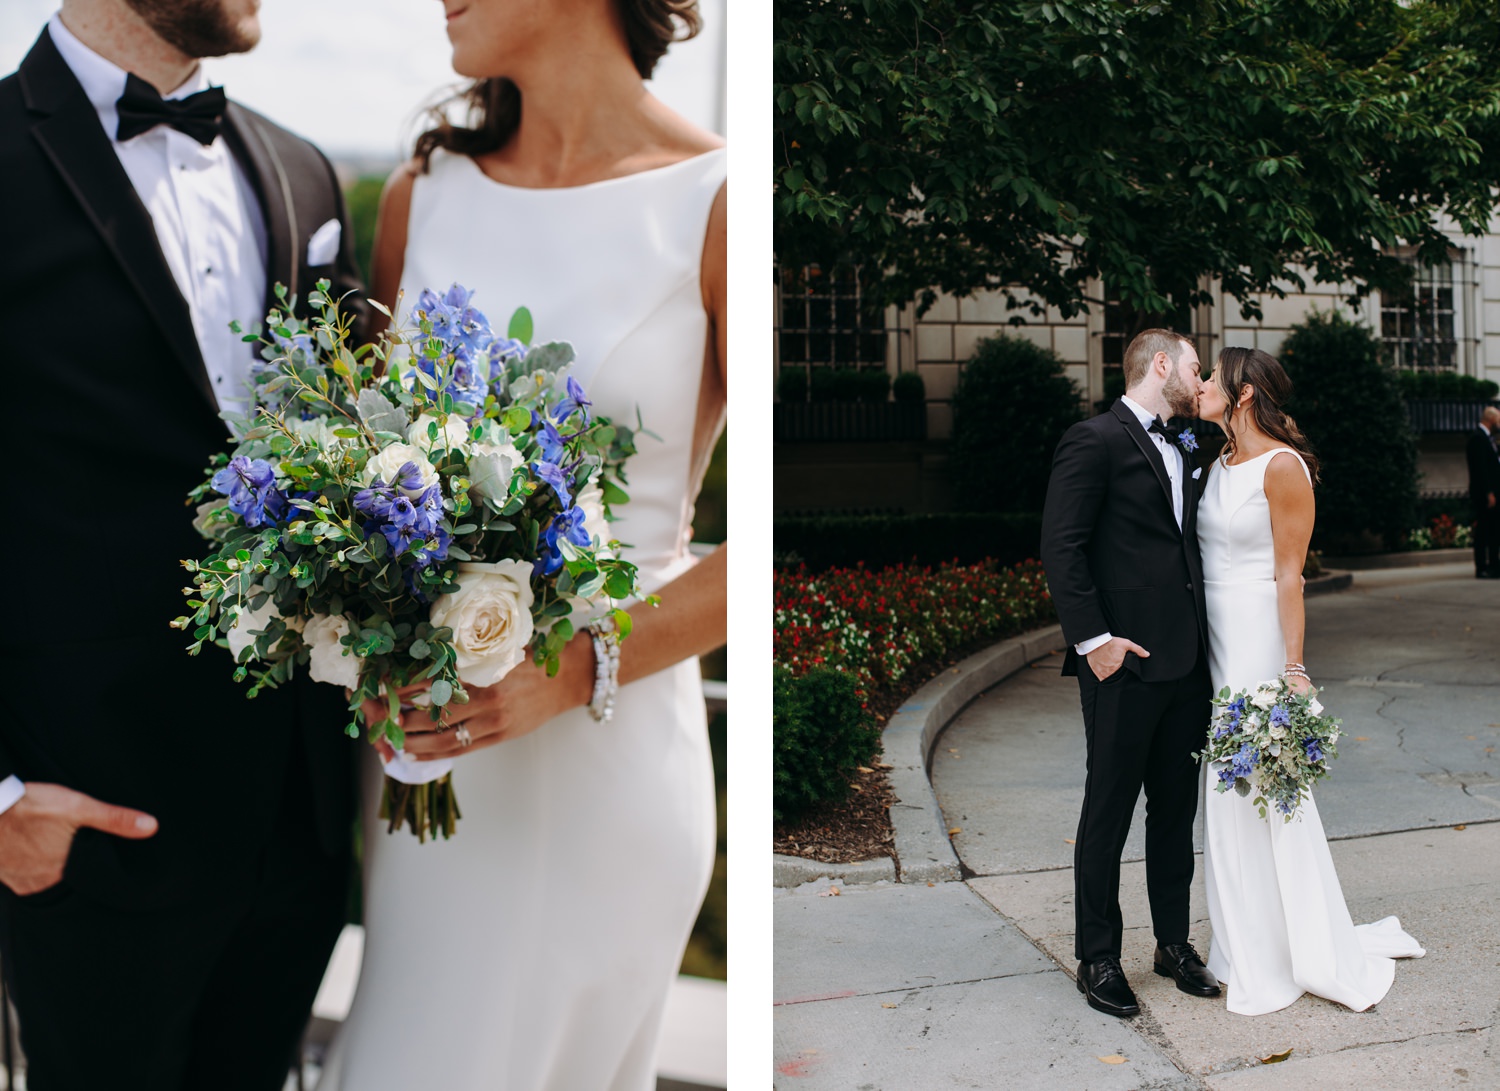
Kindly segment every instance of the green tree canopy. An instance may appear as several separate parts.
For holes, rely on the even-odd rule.
[[[1500,173],[1500,10],[1488,0],[1056,0],[1048,3],[978,4],[962,0],[775,0],[776,218],[778,259],[787,265],[849,263],[884,272],[872,285],[885,302],[934,301],[936,289],[961,295],[1014,283],[1071,315],[1083,306],[1089,278],[1102,277],[1127,305],[1158,314],[1197,301],[1201,276],[1216,277],[1253,317],[1253,292],[1282,293],[1305,278],[1369,288],[1400,285],[1411,271],[1389,250],[1410,245],[1425,264],[1446,260],[1448,242],[1434,222],[1444,212],[1467,234],[1486,229]]]

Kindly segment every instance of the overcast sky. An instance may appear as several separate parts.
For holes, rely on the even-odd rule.
[[[442,6],[434,0],[262,0],[263,41],[251,54],[205,62],[210,76],[235,98],[318,144],[332,156],[396,158],[406,155],[423,104],[454,83]],[[672,46],[650,84],[655,94],[697,124],[723,132],[721,94],[724,53],[723,23],[726,0],[699,0],[706,27],[697,40]],[[0,73],[13,72],[58,4],[56,0],[0,0]]]

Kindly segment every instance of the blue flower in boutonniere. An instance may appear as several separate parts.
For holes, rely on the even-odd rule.
[[[1178,436],[1178,442],[1187,453],[1195,453],[1199,446],[1196,438],[1191,429],[1183,429]]]

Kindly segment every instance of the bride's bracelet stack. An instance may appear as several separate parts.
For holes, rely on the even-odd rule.
[[[1282,673],[1284,677],[1299,677],[1310,682],[1310,678],[1307,672],[1305,665],[1297,662],[1288,662],[1285,666]]]
[[[620,655],[619,637],[612,617],[607,616],[592,623],[587,627],[592,638],[595,656],[596,676],[592,698],[588,707],[589,714],[598,722],[607,723],[612,718],[618,683]]]

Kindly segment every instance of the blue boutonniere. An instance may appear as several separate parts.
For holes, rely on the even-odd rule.
[[[1191,429],[1185,429],[1178,434],[1178,442],[1187,453],[1195,453],[1199,445]]]

